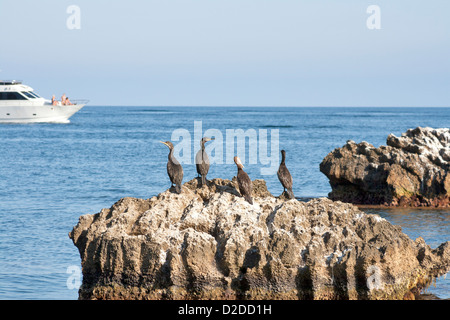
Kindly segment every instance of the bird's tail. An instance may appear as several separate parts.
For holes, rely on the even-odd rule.
[[[251,196],[249,195],[245,195],[244,197],[246,201],[253,205],[253,201]]]
[[[202,180],[202,186],[206,185],[206,176],[204,175],[203,174],[201,178]]]
[[[293,193],[292,189],[286,189],[289,196],[289,199],[295,199],[294,193]]]
[[[176,183],[175,188],[176,193],[181,194],[181,185],[177,184]]]

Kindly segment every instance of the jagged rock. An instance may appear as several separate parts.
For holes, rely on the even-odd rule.
[[[350,140],[341,148],[336,149],[327,155],[320,165],[320,170],[329,178],[332,189],[329,195],[330,199],[359,204],[366,204],[400,206],[423,206],[448,207],[450,202],[450,177],[449,173],[450,163],[450,129],[419,128],[410,129],[400,137],[390,134],[387,139],[387,146],[381,146],[377,148],[366,142],[356,143]]]
[[[413,241],[401,232],[401,228],[393,225],[376,215],[365,214],[355,206],[322,198],[304,203],[294,199],[287,201],[271,196],[262,180],[253,182],[258,185],[253,206],[245,201],[236,190],[233,181],[216,179],[198,189],[198,179],[183,184],[181,195],[168,190],[150,199],[125,198],[96,214],[82,216],[69,235],[79,250],[84,280],[79,291],[79,299],[401,299],[426,285],[435,277],[447,272],[450,266],[450,243],[448,242],[433,250],[421,239]]]

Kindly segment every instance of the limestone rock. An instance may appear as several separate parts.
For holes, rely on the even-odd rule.
[[[79,299],[401,299],[429,283],[435,277],[448,271],[450,264],[450,243],[445,243],[433,251],[421,238],[414,242],[402,233],[400,228],[377,216],[365,214],[353,205],[329,200],[325,198],[302,202],[294,199],[289,201],[271,196],[263,181],[254,181],[257,186],[253,206],[245,201],[236,190],[233,181],[214,179],[201,188],[197,188],[198,179],[183,184],[181,195],[168,190],[150,199],[125,198],[96,214],[82,216],[69,235],[80,252],[83,276],[83,282],[79,292]]]
[[[410,129],[400,137],[390,134],[387,139],[387,146],[381,146],[377,148],[366,142],[356,143],[350,140],[341,148],[336,149],[327,155],[320,165],[320,169],[329,179],[332,190],[329,195],[330,199],[359,204],[368,204],[398,206],[424,206],[447,207],[450,202],[450,177],[449,173],[450,165],[450,129],[419,128]]]

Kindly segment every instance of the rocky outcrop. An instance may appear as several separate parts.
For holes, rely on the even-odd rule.
[[[79,293],[79,299],[401,299],[425,286],[435,277],[446,272],[450,266],[450,243],[448,242],[433,250],[421,239],[414,241],[401,232],[401,228],[393,225],[376,215],[365,214],[355,206],[323,198],[304,202],[273,197],[268,191],[263,180],[254,180],[254,204],[250,205],[237,193],[234,181],[215,179],[199,189],[195,178],[183,185],[181,195],[168,190],[150,199],[125,198],[96,214],[83,215],[69,235],[78,249],[81,257],[83,280]]]
[[[359,204],[367,204],[397,206],[434,207],[448,207],[450,202],[450,129],[419,128],[408,130],[399,137],[390,134],[387,139],[387,146],[381,146],[377,148],[366,142],[356,143],[350,140],[341,148],[336,149],[327,155],[320,165],[320,169],[329,179],[332,190],[329,195],[330,199]]]

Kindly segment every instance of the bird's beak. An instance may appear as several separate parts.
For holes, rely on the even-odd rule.
[[[206,141],[210,141],[215,140],[215,138],[211,138],[208,137],[207,136]]]
[[[162,141],[158,141],[161,143],[167,146],[168,145],[164,142]]]
[[[242,166],[243,169],[244,167],[244,166],[238,157],[237,162],[237,164],[241,166]]]

